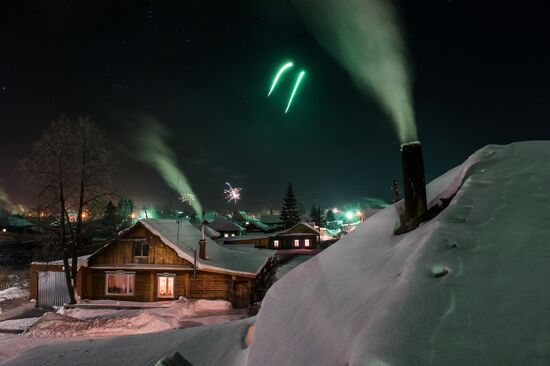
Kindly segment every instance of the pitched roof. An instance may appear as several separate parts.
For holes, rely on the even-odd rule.
[[[26,220],[18,217],[1,213],[0,214],[0,227],[4,228],[11,227],[28,227],[33,226],[33,224]]]
[[[252,233],[245,235],[238,236],[226,238],[222,238],[224,242],[236,242],[250,240],[265,238],[275,237],[280,236],[303,235],[308,233],[290,233],[291,230],[298,226],[302,225],[306,227],[315,233],[315,234],[320,235],[319,231],[310,225],[304,222],[300,222],[288,229],[280,230],[269,233]]]
[[[269,227],[269,226],[259,221],[260,220],[253,220],[249,221],[247,226],[250,225],[254,225],[260,229],[261,230],[266,232],[273,229]]]
[[[205,235],[211,238],[216,238],[221,236],[221,234],[217,231],[211,228],[207,225],[204,226],[205,234]],[[201,229],[201,224],[199,223],[192,223],[192,225],[200,231]]]
[[[263,254],[246,253],[225,248],[206,236],[206,255],[208,259],[204,260],[197,257],[197,269],[239,275],[249,276],[258,274],[267,262],[268,258]],[[177,237],[178,226],[175,220],[157,219],[145,219],[139,221],[136,225],[141,224],[147,228],[150,232],[157,236],[168,246],[175,250],[180,257],[194,263],[194,250],[199,250],[199,242],[201,235],[200,230],[196,229],[193,225],[187,222],[180,223],[179,232],[179,241]]]
[[[229,220],[219,218],[208,224],[210,228],[219,232],[232,231],[245,231],[245,229],[241,226]]]
[[[313,226],[308,223],[302,221],[289,228],[290,229],[283,230],[281,234],[286,234],[298,226],[304,226],[311,230],[317,234],[319,235],[320,234],[319,230],[315,229]]]
[[[281,224],[282,222],[279,215],[262,215],[260,219],[260,220],[262,223],[270,225]]]

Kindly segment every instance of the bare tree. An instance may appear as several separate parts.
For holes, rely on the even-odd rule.
[[[95,209],[109,193],[112,164],[111,152],[107,149],[104,133],[90,117],[74,119],[63,117],[52,123],[33,146],[31,154],[20,162],[20,168],[23,174],[25,186],[29,189],[36,204],[49,212],[57,221],[50,229],[55,232],[58,243],[62,251],[66,278],[71,304],[76,302],[75,289],[77,274],[79,249],[84,242],[86,227],[85,223]]]

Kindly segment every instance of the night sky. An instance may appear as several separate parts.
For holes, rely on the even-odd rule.
[[[15,203],[25,199],[15,167],[49,123],[61,115],[92,115],[105,129],[119,162],[114,179],[119,191],[140,203],[166,205],[172,193],[155,170],[132,157],[138,148],[131,137],[140,133],[136,120],[145,115],[155,118],[171,132],[170,144],[176,152],[180,168],[185,172],[204,207],[222,210],[235,208],[223,200],[224,181],[244,188],[239,208],[251,211],[279,207],[289,180],[307,209],[313,203],[328,207],[369,197],[391,200],[390,184],[394,178],[401,179],[399,143],[391,123],[372,98],[363,94],[345,71],[317,42],[290,1],[116,1],[3,1],[0,6],[1,42],[0,65],[0,184]],[[502,2],[451,0],[397,1],[411,60],[414,79],[414,99],[419,138],[423,144],[427,182],[447,171],[487,144],[502,144],[520,140],[549,139],[550,51],[549,3],[544,1]],[[282,92],[267,100],[266,95],[276,69],[289,58],[307,70],[307,76],[288,115],[283,114],[288,95]],[[281,83],[281,90],[291,89],[291,81]]]

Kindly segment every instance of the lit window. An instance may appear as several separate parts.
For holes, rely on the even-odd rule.
[[[300,243],[299,239],[295,239],[294,242],[294,247],[299,247],[300,245]]]
[[[306,247],[310,247],[310,239],[305,239],[304,242],[304,246]]]
[[[245,225],[249,225],[250,224],[247,220],[245,224]]]
[[[161,298],[174,298],[174,285],[175,275],[167,274],[165,275],[158,275],[158,297]]]
[[[273,245],[275,247],[279,247],[279,240],[274,240]]]
[[[231,237],[234,237],[235,235],[235,233],[233,233],[232,232]]]
[[[228,233],[224,233],[224,237],[227,237],[225,238],[229,237],[229,234]]]
[[[106,295],[133,295],[134,291],[135,273],[115,272],[106,273]]]
[[[4,232],[7,232],[7,230],[8,229],[4,228],[3,227],[2,232],[6,233]]]

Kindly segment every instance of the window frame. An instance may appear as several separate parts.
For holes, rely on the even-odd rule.
[[[176,274],[172,273],[168,273],[167,272],[163,273],[157,273],[156,276],[156,291],[157,299],[175,299],[176,293]],[[160,296],[159,291],[159,279],[160,277],[173,278],[173,295],[171,296]]]
[[[136,276],[136,272],[123,271],[119,270],[120,271],[105,271],[105,296],[118,296],[131,297],[135,296]],[[133,279],[132,288],[132,293],[110,293],[109,290],[108,281],[109,275],[127,275],[126,284],[128,291],[130,288],[130,275]]]
[[[141,258],[148,258],[150,250],[150,245],[147,241],[146,243],[142,242],[137,242],[139,243],[134,243],[134,248],[133,246],[134,253],[134,257]],[[143,255],[143,248],[146,244],[147,248],[147,255]],[[141,255],[136,255],[136,249],[139,245]]]
[[[273,246],[274,248],[278,248],[280,247],[280,243],[278,239],[277,240],[273,240]]]
[[[311,246],[311,242],[310,239],[304,239],[304,247],[309,248]]]
[[[299,248],[301,246],[300,239],[294,239],[294,246],[295,248]]]

